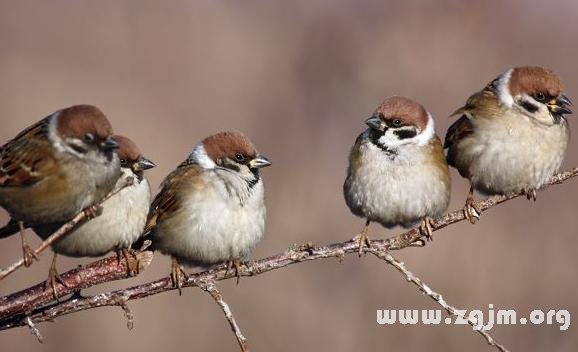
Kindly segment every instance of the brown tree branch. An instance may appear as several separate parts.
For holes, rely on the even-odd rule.
[[[433,290],[418,277],[406,268],[403,262],[399,261],[388,252],[381,251],[370,248],[369,251],[379,258],[385,261],[392,266],[402,274],[404,275],[407,281],[412,283],[419,288],[421,292],[425,294],[446,310],[449,315],[461,318],[473,327],[476,327],[478,323],[468,316],[460,313],[461,311],[446,302],[442,295]],[[509,352],[504,346],[500,344],[488,333],[481,328],[475,330],[484,337],[487,343],[502,352]]]
[[[249,352],[248,341],[242,333],[228,305],[224,300],[221,293],[216,286],[214,281],[209,281],[200,284],[200,288],[211,295],[211,296],[219,306],[223,312],[226,318],[229,323],[231,328],[235,335],[238,342],[240,348],[242,352]]]
[[[45,250],[52,244],[67,234],[78,225],[88,220],[93,214],[95,212],[88,209],[82,211],[52,234],[44,241],[42,242],[40,246],[33,251],[35,258],[39,257],[41,253]],[[23,266],[25,262],[23,258],[4,269],[0,270],[0,281]],[[119,192],[124,188],[134,183],[134,179],[131,177],[125,178],[125,183],[109,193],[105,198],[103,198],[99,204],[95,205],[96,208],[100,208],[105,201]]]
[[[106,306],[118,306],[120,301],[125,302],[146,297],[175,289],[169,277],[127,288],[103,293],[88,297],[74,297],[67,301],[46,305],[50,301],[51,293],[44,289],[43,283],[13,294],[0,298],[0,330],[29,325],[27,321],[35,323],[53,320],[58,317],[89,309]],[[241,265],[238,274],[242,276],[253,276],[294,264],[325,258],[337,258],[341,260],[346,254],[357,254],[359,246],[357,241],[351,240],[319,247],[310,244],[293,247],[282,253],[255,261],[248,265]],[[90,264],[85,267],[61,274],[68,287],[58,286],[59,297],[97,284],[127,278],[126,268],[111,257]],[[416,228],[390,238],[371,240],[371,247],[363,250],[373,253],[377,251],[381,253],[391,250],[397,250],[418,244],[422,236]],[[235,273],[223,265],[209,270],[189,275],[182,286],[187,287],[197,287],[206,282],[214,282],[235,277]],[[466,219],[461,209],[447,214],[433,221],[432,228],[435,231]],[[481,213],[499,204],[522,195],[522,194],[494,196],[474,203]],[[544,187],[561,183],[578,175],[578,167],[554,176]],[[150,260],[153,255],[149,252],[140,253]]]

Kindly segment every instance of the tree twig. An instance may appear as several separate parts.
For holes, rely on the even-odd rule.
[[[223,312],[226,318],[229,323],[231,328],[235,335],[238,342],[240,348],[242,352],[249,352],[248,341],[242,333],[233,315],[231,310],[228,305],[224,300],[221,293],[218,289],[214,281],[208,281],[206,282],[201,282],[199,285],[200,288],[211,295],[211,296],[219,306]]]
[[[43,341],[43,337],[39,330],[29,317],[28,316],[25,320],[26,324],[28,325],[31,332],[37,339],[39,343],[42,343]]]
[[[446,310],[449,315],[459,317],[468,322],[472,327],[476,327],[478,323],[468,316],[461,314],[461,311],[446,302],[442,295],[433,290],[418,277],[406,268],[403,262],[399,261],[388,252],[386,251],[381,251],[370,248],[369,251],[379,258],[385,261],[405,276],[406,280],[412,283],[416,286],[425,294]],[[505,347],[497,342],[488,332],[484,331],[482,327],[478,329],[474,329],[484,337],[487,343],[502,352],[509,352]]]
[[[4,330],[27,325],[26,318],[35,323],[53,320],[57,317],[103,306],[117,306],[120,298],[127,301],[146,297],[175,289],[169,277],[127,288],[103,293],[90,297],[76,298],[46,306],[50,299],[51,293],[43,293],[44,289],[43,283],[13,294],[0,298],[0,330]],[[336,258],[340,260],[347,254],[357,254],[359,246],[357,241],[350,240],[320,247],[316,247],[310,244],[298,246],[294,246],[282,253],[252,262],[250,265],[241,265],[238,274],[242,276],[258,275],[290,265],[325,258]],[[108,258],[71,271],[61,275],[69,287],[59,287],[59,297],[100,283],[126,278],[126,268],[117,267],[116,261]],[[421,236],[416,228],[386,239],[375,239],[370,241],[370,248],[364,248],[365,251],[381,251],[397,250],[416,245]],[[218,281],[235,277],[235,274],[224,265],[209,270],[189,275],[182,286],[187,287],[199,286],[203,282]],[[435,231],[466,219],[461,209],[447,214],[433,221],[432,228]],[[522,195],[522,194],[494,196],[474,203],[482,213],[494,206]],[[578,175],[578,167],[554,176],[543,188],[563,182]],[[149,263],[153,256],[149,251],[141,254],[148,257]]]
[[[63,225],[56,231],[49,236],[46,240],[42,242],[40,246],[33,251],[35,257],[37,257],[52,244],[67,234],[78,225],[88,220],[91,215],[90,212],[85,209],[78,214],[72,219]],[[24,265],[24,257],[6,268],[0,271],[0,281]],[[131,177],[125,178],[125,183],[111,192],[96,205],[97,207],[101,207],[104,202],[119,192],[124,188],[134,183],[134,179]]]

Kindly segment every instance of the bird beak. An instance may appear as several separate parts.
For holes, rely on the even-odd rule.
[[[155,163],[150,160],[146,158],[141,156],[136,163],[133,164],[133,168],[135,172],[147,170],[155,167],[156,165]]]
[[[270,160],[264,156],[260,155],[257,156],[257,157],[251,160],[248,164],[251,169],[256,169],[266,167],[271,165],[272,164]]]
[[[385,125],[381,119],[380,120],[379,116],[374,115],[372,116],[366,120],[365,119],[365,124],[369,126],[371,128],[375,130],[382,131],[384,131],[386,126]]]
[[[100,148],[105,151],[109,151],[114,150],[119,148],[119,144],[111,137],[108,138],[100,144]]]
[[[552,114],[560,115],[571,114],[572,114],[572,110],[567,107],[573,105],[571,101],[566,95],[562,94],[560,94],[557,98],[553,99],[547,104],[548,108]]]

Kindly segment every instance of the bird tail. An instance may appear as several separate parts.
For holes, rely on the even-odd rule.
[[[155,251],[154,244],[152,240],[152,230],[151,232],[150,230],[143,233],[138,240],[131,245],[131,249],[139,251]]]
[[[10,220],[4,227],[0,228],[0,238],[5,238],[10,236],[20,231],[20,227],[19,222],[13,219],[10,219]]]

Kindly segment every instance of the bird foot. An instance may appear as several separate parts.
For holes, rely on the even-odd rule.
[[[187,278],[187,274],[186,273],[182,267],[177,261],[177,260],[173,258],[171,268],[171,273],[170,275],[173,286],[177,288],[179,292],[179,296],[182,295],[182,290],[183,284]]]
[[[51,266],[49,270],[49,273],[48,278],[45,284],[45,289],[51,288],[53,295],[54,299],[59,302],[59,297],[57,291],[57,283],[58,283],[67,288],[69,288],[69,287],[64,281],[57,271],[56,267],[52,266]]]
[[[425,217],[421,222],[418,230],[421,235],[425,237],[427,241],[433,241],[433,229],[432,227],[433,221],[431,217]]]
[[[245,264],[240,260],[236,259],[235,260],[231,260],[226,262],[227,269],[225,273],[227,276],[230,270],[234,269],[234,272],[237,279],[236,281],[237,285],[239,284],[240,280],[240,271],[241,265]]]
[[[523,191],[524,195],[525,194],[527,199],[530,200],[536,201],[537,197],[536,190],[534,189],[528,189]]]
[[[96,218],[98,216],[102,213],[103,207],[100,205],[96,204],[90,206],[85,209],[84,210],[85,215],[89,220],[92,219]]]
[[[352,240],[358,243],[358,256],[361,257],[365,247],[369,248],[371,247],[371,243],[369,238],[365,232],[362,232],[354,237]]]
[[[37,262],[39,259],[34,250],[32,250],[30,246],[26,244],[22,244],[23,258],[25,267],[30,267],[35,259]]]
[[[117,251],[117,262],[119,266],[122,262],[122,259],[124,259],[126,263],[127,267],[127,273],[130,278],[136,276],[140,273],[139,266],[139,262],[138,257],[135,250],[123,248]]]
[[[472,224],[476,224],[474,223],[481,218],[480,217],[481,212],[477,205],[476,205],[474,200],[473,197],[468,197],[466,200],[465,206],[464,206],[463,210],[465,218]]]

